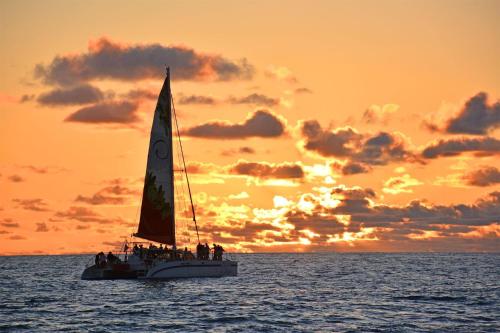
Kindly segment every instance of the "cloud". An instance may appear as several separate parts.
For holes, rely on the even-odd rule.
[[[52,221],[57,222],[61,221],[61,219],[68,220],[73,220],[81,222],[105,224],[120,223],[125,222],[119,218],[105,218],[100,214],[89,208],[85,207],[77,207],[73,206],[65,211],[59,211],[54,214],[55,220],[53,217]]]
[[[47,106],[58,106],[77,105],[94,103],[102,101],[105,97],[105,94],[99,89],[88,84],[83,84],[77,86],[63,89],[57,88],[46,93],[44,93],[38,96],[37,101],[39,104]]]
[[[178,99],[178,103],[182,105],[214,105],[218,103],[218,101],[214,98],[210,96],[194,95],[180,95]]]
[[[473,138],[463,137],[462,138],[442,139],[433,142],[427,145],[422,152],[422,156],[428,159],[432,159],[440,157],[455,156],[468,152],[472,152],[478,155],[489,155],[498,154],[500,151],[500,141],[494,138],[488,137]]]
[[[8,177],[8,179],[9,181],[17,183],[22,182],[26,181],[25,180],[25,179],[18,175],[15,174]]]
[[[31,171],[38,174],[56,173],[66,171],[68,170],[60,167],[52,166],[46,166],[42,167],[31,165],[22,165],[18,167],[30,170]]]
[[[463,108],[456,116],[448,120],[445,127],[445,131],[449,133],[460,134],[469,134],[484,135],[500,126],[500,100],[492,104],[488,104],[488,95],[482,91],[468,100]]]
[[[304,139],[303,148],[324,157],[334,157],[346,159],[347,163],[343,172],[345,174],[352,174],[370,171],[371,166],[380,165],[386,165],[393,162],[411,162],[409,163],[421,162],[418,158],[408,147],[407,139],[399,133],[394,133],[380,132],[376,134],[362,134],[350,127],[343,127],[332,130],[323,130],[318,122],[314,120],[305,121],[300,124],[301,133]]]
[[[368,124],[371,124],[379,122],[386,124],[389,120],[389,116],[394,113],[398,111],[400,105],[394,104],[377,105],[373,104],[363,113],[362,121]]]
[[[12,240],[25,240],[26,238],[26,237],[19,235],[12,235],[14,236],[10,236],[9,239]]]
[[[144,89],[133,89],[122,95],[123,99],[143,100],[156,100],[158,97],[158,93],[150,90]]]
[[[65,120],[67,122],[76,122],[98,124],[109,124],[113,123],[124,124],[130,124],[139,121],[139,119],[136,113],[139,105],[136,101],[108,101],[106,102],[98,103],[94,105],[82,108],[69,115]]]
[[[11,220],[5,221],[4,219],[4,222],[0,222],[0,226],[2,226],[8,228],[18,228],[20,227],[19,223],[13,222],[9,221]]]
[[[255,150],[253,148],[246,146],[242,147],[241,146],[238,150],[239,153],[251,154],[255,154]]]
[[[296,163],[279,163],[275,164],[264,162],[249,162],[242,160],[227,168],[230,174],[251,176],[262,179],[268,179],[272,178],[277,179],[300,179],[304,177],[304,172],[302,166]]]
[[[294,84],[298,82],[298,80],[295,76],[291,70],[286,67],[282,66],[278,66],[270,65],[265,71],[264,73],[267,77],[285,81],[289,83]]]
[[[294,91],[295,94],[312,94],[313,92],[313,91],[305,87],[300,87],[302,88],[296,88]]]
[[[393,194],[406,193],[411,193],[414,191],[410,188],[416,186],[424,184],[416,179],[411,177],[409,174],[403,174],[405,175],[389,178],[384,184],[384,188],[381,190],[385,193]]]
[[[220,167],[214,164],[210,163],[206,163],[194,161],[189,161],[187,164],[186,168],[188,173],[193,174],[208,174],[214,172],[220,171]]]
[[[226,156],[231,156],[243,154],[254,154],[257,152],[252,147],[244,146],[237,149],[231,149],[225,150],[221,152],[221,155]]]
[[[279,105],[280,101],[278,98],[275,98],[269,97],[263,94],[254,93],[250,94],[250,95],[242,97],[229,97],[228,102],[232,104],[248,104],[266,106],[271,107]]]
[[[492,192],[485,198],[481,198],[471,205],[461,204],[445,206],[427,204],[423,201],[415,200],[404,206],[392,206],[381,204],[376,204],[370,201],[369,197],[357,196],[358,200],[366,199],[363,201],[358,201],[358,205],[352,206],[340,205],[328,211],[332,214],[347,214],[351,215],[351,222],[360,223],[367,227],[403,228],[407,229],[428,230],[436,229],[435,225],[481,226],[499,222],[500,216],[500,192]],[[346,195],[342,202],[353,197],[343,189],[339,192]],[[446,228],[441,231],[446,233]]]
[[[74,228],[77,230],[85,230],[90,229],[90,226],[88,225],[78,225]]]
[[[23,103],[28,102],[34,100],[36,96],[33,94],[24,94],[24,96],[23,94],[19,100],[20,103]]]
[[[129,201],[132,196],[140,194],[140,191],[132,190],[122,185],[118,184],[113,184],[115,185],[107,186],[101,189],[96,193],[91,196],[86,196],[78,195],[75,200],[77,202],[81,202],[93,205],[120,205],[125,203]]]
[[[48,232],[49,230],[46,224],[47,223],[41,222],[43,223],[36,223],[37,226],[35,231],[38,232]]]
[[[89,43],[88,52],[62,56],[58,55],[48,64],[38,64],[35,69],[35,77],[43,80],[46,84],[73,85],[94,80],[113,79],[111,80],[134,81],[142,79],[162,79],[165,75],[164,71],[165,63],[172,68],[172,80],[214,81],[226,81],[252,78],[255,71],[252,65],[245,59],[235,61],[227,59],[220,55],[201,53],[187,47],[175,46],[165,46],[158,44],[125,44],[112,41],[104,37]]]
[[[370,171],[372,169],[368,166],[360,163],[352,162],[348,162],[348,163],[342,166],[341,171],[343,175],[349,175],[366,173]]]
[[[186,130],[183,134],[188,136],[212,139],[243,139],[251,137],[257,137],[270,138],[282,136],[285,132],[286,124],[284,120],[267,110],[259,110],[250,114],[250,116],[242,123],[233,124],[228,122],[216,121],[192,127]]]
[[[273,208],[252,208],[243,204],[232,206],[225,201],[219,205],[212,203],[204,205],[203,214],[204,218],[200,230],[202,237],[239,251],[308,251],[341,250],[374,251],[382,249],[386,251],[422,251],[431,249],[454,250],[496,251],[500,234],[500,192],[493,192],[471,204],[434,205],[423,200],[415,200],[408,204],[400,205],[392,205],[378,204],[376,193],[371,189],[341,185],[330,187],[317,186],[311,193],[298,193],[296,200],[275,195]]]
[[[500,170],[495,167],[491,166],[483,166],[482,168],[472,171],[468,173],[463,176],[463,180],[465,180],[468,185],[477,186],[482,186],[482,187],[494,185],[500,183]]]
[[[47,205],[42,198],[36,198],[34,199],[13,199],[12,201],[17,203],[22,209],[40,212],[48,211]]]
[[[212,240],[219,243],[223,242],[252,241],[261,233],[271,231],[277,231],[281,229],[266,222],[261,222],[243,221],[245,222],[231,225],[208,224],[200,227],[200,232],[206,233],[212,235]]]

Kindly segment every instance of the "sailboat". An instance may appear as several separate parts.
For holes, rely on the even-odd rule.
[[[210,260],[208,245],[204,246],[200,242],[194,207],[175,110],[170,84],[170,70],[167,66],[167,73],[158,100],[154,115],[151,132],[139,223],[137,232],[133,236],[144,240],[159,243],[160,247],[150,245],[148,249],[138,242],[126,244],[124,260],[112,254],[107,257],[102,252],[96,256],[95,264],[86,268],[80,277],[85,280],[141,278],[139,279],[157,279],[236,276],[238,262],[222,258],[222,250],[216,251]],[[182,251],[177,250],[176,235],[176,229],[174,183],[173,132],[173,123],[177,132],[180,153],[191,205],[192,217],[195,227],[198,244],[196,256],[186,249]],[[129,245],[134,245],[133,250],[128,254]]]

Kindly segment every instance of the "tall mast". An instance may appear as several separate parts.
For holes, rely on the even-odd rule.
[[[171,185],[170,189],[171,193],[171,198],[173,199],[172,210],[172,221],[173,225],[172,229],[173,237],[173,246],[176,247],[175,222],[175,200],[174,191],[175,193],[174,187],[175,185],[174,180],[174,176],[173,157],[168,160],[170,170],[172,170],[171,175],[170,173],[172,187]],[[169,99],[168,104],[168,108],[171,108],[172,104],[169,102],[173,100],[172,98],[170,82],[170,68],[168,67],[166,68],[167,78],[167,86]],[[173,139],[172,122],[167,120],[167,124],[170,135],[169,134],[170,146],[172,149],[170,153],[173,153]],[[176,119],[175,115],[173,119]]]
[[[171,97],[172,107],[172,112],[176,127],[179,145],[182,158],[184,172],[185,172],[188,190],[190,201],[192,212],[192,216],[195,227],[198,243],[200,243],[199,232],[198,230],[196,218],[194,205],[191,192],[189,180],[188,173],[186,166],[182,143],[177,119],[173,97]]]

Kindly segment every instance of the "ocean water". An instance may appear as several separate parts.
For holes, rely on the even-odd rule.
[[[109,281],[81,281],[79,275],[93,256],[32,256],[0,257],[0,331],[5,332],[271,332],[474,332],[500,332],[500,254],[372,254],[308,253],[302,254],[248,254],[232,255],[239,263],[239,275],[235,277],[162,281],[121,280]]]

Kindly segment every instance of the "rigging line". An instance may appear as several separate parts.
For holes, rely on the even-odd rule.
[[[180,198],[177,202],[180,210],[183,212],[182,217],[183,227],[183,231],[182,233],[184,242],[186,239],[186,233],[187,235],[187,243],[191,245],[189,229],[189,225],[186,218],[186,214],[188,210],[186,203],[185,184],[183,181],[183,177],[182,172],[186,172],[182,169],[180,169],[180,174],[177,175],[179,180],[175,183],[181,185],[176,186],[177,196]],[[182,159],[180,151],[179,144],[177,143],[175,151],[176,151],[177,159],[178,163],[181,163]],[[179,193],[179,192],[182,193],[182,201]]]
[[[185,171],[188,190],[192,209],[193,219],[195,225],[198,242],[199,244],[200,242],[199,234],[198,230],[195,212],[194,206],[192,198],[189,180],[184,157],[183,150],[180,133],[177,120],[174,102],[172,94],[171,95],[172,108],[173,110],[174,118],[177,132],[179,144],[182,158],[183,166]]]

